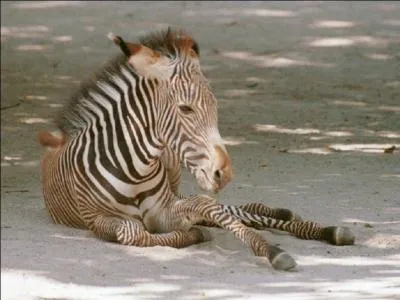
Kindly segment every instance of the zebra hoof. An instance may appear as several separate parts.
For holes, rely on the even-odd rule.
[[[294,259],[287,253],[281,249],[277,247],[273,246],[269,246],[268,257],[269,260],[271,264],[274,269],[279,270],[287,271],[292,269],[296,267],[296,263]]]
[[[353,245],[355,240],[355,237],[348,227],[343,227],[331,226],[329,227],[325,227],[322,232],[322,239],[325,240],[334,245],[340,246],[347,245]]]

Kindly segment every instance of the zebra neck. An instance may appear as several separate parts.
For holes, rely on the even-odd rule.
[[[105,80],[100,81],[93,87],[87,90],[84,98],[80,100],[79,111],[79,117],[75,118],[77,127],[81,128],[79,135],[85,136],[88,151],[96,164],[100,164],[106,169],[123,169],[128,177],[140,180],[150,176],[158,166],[157,162],[162,153],[162,144],[158,139],[155,131],[156,123],[156,116],[154,84],[138,76],[127,66],[121,66],[120,73],[111,76]]]

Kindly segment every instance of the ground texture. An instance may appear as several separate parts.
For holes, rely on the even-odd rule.
[[[1,299],[316,299],[400,299],[400,151],[391,147],[400,147],[400,4],[395,2],[219,2],[67,2],[9,2],[1,1]],[[275,272],[264,259],[257,258],[228,232],[212,228],[213,241],[179,250],[159,247],[144,249],[102,242],[87,232],[53,224],[45,209],[41,194],[39,163],[41,150],[36,141],[37,131],[54,129],[52,119],[81,81],[119,51],[106,37],[109,30],[130,40],[153,30],[164,29],[169,25],[186,28],[199,42],[203,68],[219,100],[220,129],[233,160],[236,179],[217,196],[222,203],[232,204],[259,201],[274,207],[289,207],[305,218],[327,225],[349,226],[356,236],[355,246],[336,247],[316,241],[299,240],[286,234],[260,232],[265,238],[289,252],[299,262],[296,272]],[[182,188],[184,192],[198,192],[192,177],[185,175]]]

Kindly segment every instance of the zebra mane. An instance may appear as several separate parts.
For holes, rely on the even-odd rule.
[[[94,91],[98,90],[98,83],[102,81],[107,81],[114,75],[118,75],[121,71],[120,66],[126,63],[127,57],[122,54],[118,54],[90,77],[82,82],[80,86],[67,103],[55,119],[56,126],[66,135],[71,135],[75,132],[80,131],[85,124],[82,124],[79,116],[82,111],[82,99],[88,99],[89,91]],[[164,55],[176,57],[182,51],[186,51],[191,48],[199,56],[199,49],[197,43],[189,36],[182,31],[174,31],[169,28],[166,30],[149,34],[142,37],[138,40],[141,44],[154,50]]]
[[[120,66],[128,60],[124,54],[119,54],[110,60],[101,68],[86,79],[82,81],[79,88],[74,92],[63,108],[55,119],[55,124],[66,136],[71,135],[75,132],[79,131],[81,127],[77,121],[82,110],[82,99],[87,99],[90,91],[94,91],[98,90],[98,83],[102,81],[107,81],[114,75],[120,73]]]
[[[147,35],[140,38],[140,43],[147,47],[148,47],[163,54],[168,56],[170,55],[175,56],[179,55],[178,51],[186,51],[190,49],[194,50],[198,57],[199,55],[199,48],[197,42],[191,37],[182,30],[173,30],[169,27],[167,30],[151,33]]]

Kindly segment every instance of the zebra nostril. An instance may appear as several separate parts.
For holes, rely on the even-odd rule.
[[[214,177],[215,181],[219,183],[222,179],[222,171],[218,170],[217,169],[214,173]]]

